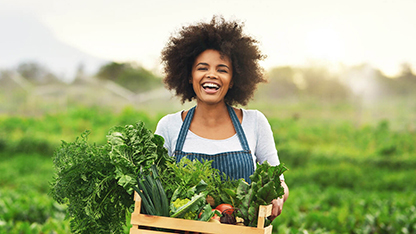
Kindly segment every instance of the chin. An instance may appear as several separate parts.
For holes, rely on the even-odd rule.
[[[198,99],[197,102],[199,104],[216,105],[214,104],[224,103],[224,100],[210,100],[204,99],[206,100]]]

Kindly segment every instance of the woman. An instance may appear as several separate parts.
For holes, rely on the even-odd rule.
[[[200,160],[204,159],[213,160],[213,166],[234,179],[243,178],[250,183],[249,176],[254,172],[256,162],[262,163],[267,160],[271,165],[277,165],[279,162],[271,128],[265,116],[257,110],[248,110],[232,107],[237,104],[244,105],[251,99],[258,83],[264,82],[263,71],[257,62],[264,58],[256,45],[257,41],[250,37],[243,34],[241,25],[233,21],[227,22],[222,18],[214,17],[210,23],[200,23],[182,28],[176,36],[172,36],[169,42],[162,52],[162,61],[164,65],[165,76],[164,81],[168,89],[174,90],[182,102],[196,100],[196,106],[186,111],[182,111],[163,117],[159,122],[155,133],[164,137],[165,145],[170,155],[175,155],[178,161],[183,157]],[[288,196],[288,188],[282,175],[281,179],[285,192],[284,198],[273,200],[272,220],[279,215]]]

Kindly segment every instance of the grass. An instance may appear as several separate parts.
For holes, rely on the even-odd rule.
[[[57,204],[52,198],[48,196],[49,186],[49,181],[51,181],[53,174],[52,162],[50,158],[39,154],[15,154],[11,155],[4,152],[0,154],[0,171],[3,171],[0,175],[0,233],[49,233],[53,231],[57,233],[69,233],[69,222],[64,221],[65,213],[65,207]]]
[[[274,232],[283,233],[416,233],[416,198],[414,194],[416,173],[414,169],[416,165],[416,132],[411,126],[413,117],[411,108],[405,123],[397,124],[405,118],[401,113],[397,119],[370,122],[358,121],[351,106],[342,104],[323,107],[298,104],[282,106],[255,103],[250,107],[262,110],[267,115],[272,128],[280,159],[290,170],[284,174],[290,189],[290,196],[281,215],[274,222]],[[53,163],[51,159],[54,150],[62,140],[73,141],[85,130],[91,130],[90,141],[104,144],[106,140],[105,136],[110,127],[117,125],[131,124],[141,119],[153,132],[159,118],[168,112],[149,112],[128,108],[116,113],[102,108],[80,108],[69,109],[67,112],[46,114],[35,117],[15,116],[0,116],[0,233],[69,233],[69,222],[64,219],[65,207],[57,204],[48,196],[49,184],[53,176]]]

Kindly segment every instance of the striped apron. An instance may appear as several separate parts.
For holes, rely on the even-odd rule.
[[[236,114],[231,106],[227,105],[228,110],[243,150],[237,151],[224,152],[212,155],[192,152],[184,152],[182,151],[185,140],[195,111],[195,107],[190,109],[181,127],[178,137],[174,153],[176,157],[176,162],[179,162],[184,156],[191,160],[197,159],[202,162],[202,160],[213,160],[212,167],[219,170],[220,174],[224,173],[232,179],[237,179],[244,178],[245,182],[251,183],[249,176],[254,173],[254,165],[248,143],[246,137]]]

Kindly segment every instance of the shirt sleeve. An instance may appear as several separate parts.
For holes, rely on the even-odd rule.
[[[164,116],[158,123],[156,127],[155,134],[159,135],[163,137],[165,141],[164,143],[164,147],[168,150],[168,154],[171,155],[172,155],[171,142],[172,138],[171,140],[169,132],[170,127],[169,122],[169,116]]]
[[[257,110],[257,145],[255,154],[257,159],[258,164],[262,164],[266,160],[270,165],[275,166],[280,164],[278,154],[276,148],[272,130],[270,125],[267,119],[264,114]],[[284,180],[284,176],[282,174],[279,179]]]

